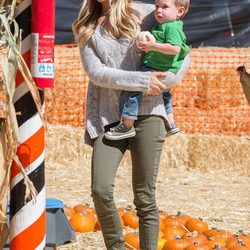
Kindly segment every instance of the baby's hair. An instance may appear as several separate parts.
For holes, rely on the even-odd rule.
[[[185,11],[181,18],[183,18],[185,16],[189,9],[190,1],[191,0],[170,0],[176,5],[174,6],[180,7],[184,7],[185,9]]]

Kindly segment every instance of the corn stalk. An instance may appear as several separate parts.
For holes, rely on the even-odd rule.
[[[16,0],[12,1],[8,0],[3,0],[0,5],[0,224],[6,222],[6,217],[8,192],[10,187],[10,170],[13,160],[15,161],[20,170],[20,171],[24,178],[24,183],[26,186],[25,202],[29,199],[36,198],[37,192],[27,175],[17,155],[18,137],[18,125],[13,100],[16,82],[15,82],[17,70],[19,69],[27,85],[36,104],[38,112],[43,122],[41,99],[40,101],[39,93],[36,87],[30,72],[23,58],[20,53],[21,37],[21,32],[16,22],[13,17]]]

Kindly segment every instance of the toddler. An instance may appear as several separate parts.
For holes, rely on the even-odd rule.
[[[180,68],[185,56],[189,53],[190,49],[186,43],[186,37],[183,31],[183,23],[181,20],[187,12],[189,8],[189,0],[155,0],[155,8],[154,15],[158,23],[157,25],[152,28],[151,33],[147,32],[142,32],[138,37],[137,45],[140,50],[145,51],[143,71],[162,71],[166,72],[166,76],[164,84],[169,85],[167,84],[173,85],[173,82],[178,81],[175,78],[175,74]],[[133,92],[123,91],[121,95],[120,105],[121,117],[121,122],[117,126],[110,129],[105,135],[106,138],[112,140],[118,140],[133,137],[136,133],[133,125],[137,117],[142,96],[142,92]],[[168,89],[163,92],[163,99],[166,110],[167,118],[169,127],[167,131],[167,137],[180,131],[174,120],[171,102],[171,95]]]

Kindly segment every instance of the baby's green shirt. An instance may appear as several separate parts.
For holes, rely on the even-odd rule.
[[[186,37],[183,31],[183,23],[180,19],[175,21],[173,21],[155,25],[151,31],[151,32],[155,38],[157,43],[169,43],[173,45],[178,45],[181,49],[179,54],[175,55],[170,55],[155,51],[149,51],[145,53],[144,64],[155,69],[166,71],[177,72],[180,68],[185,56],[189,53],[190,49],[186,42]]]

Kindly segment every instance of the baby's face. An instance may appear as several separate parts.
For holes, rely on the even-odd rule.
[[[176,7],[173,1],[171,0],[155,0],[155,8],[156,6],[154,13],[156,19],[159,23],[163,23],[176,20],[180,18],[179,9],[179,7]]]

